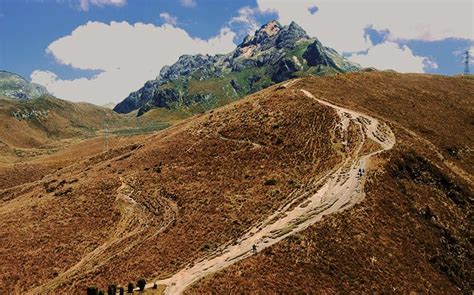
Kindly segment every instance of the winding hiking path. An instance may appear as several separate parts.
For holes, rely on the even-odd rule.
[[[283,206],[263,222],[250,230],[235,243],[223,246],[211,256],[195,262],[193,266],[182,269],[171,277],[163,280],[155,281],[159,285],[166,285],[165,294],[180,294],[192,284],[209,274],[214,273],[254,254],[252,250],[254,244],[257,248],[255,252],[259,252],[289,236],[303,230],[320,220],[323,216],[348,209],[364,199],[363,183],[364,179],[359,172],[367,170],[368,159],[372,156],[392,148],[395,143],[395,137],[389,127],[372,117],[344,108],[335,105],[315,97],[308,91],[300,89],[301,93],[310,99],[314,99],[319,103],[335,109],[340,119],[339,127],[343,135],[351,123],[355,124],[360,130],[361,141],[354,152],[323,178],[311,184],[314,190],[304,193]],[[380,149],[365,155],[361,155],[362,147],[368,138],[380,145]],[[298,81],[292,81],[282,86],[289,89]],[[149,283],[145,288],[151,288],[154,283]]]

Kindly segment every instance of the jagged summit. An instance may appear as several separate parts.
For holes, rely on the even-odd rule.
[[[284,26],[277,21],[273,20],[262,26],[252,35],[246,36],[240,44],[230,53],[211,56],[202,54],[181,56],[175,64],[163,67],[157,79],[146,82],[143,88],[131,94],[113,109],[120,113],[128,113],[138,109],[138,116],[152,108],[162,108],[176,110],[184,110],[191,113],[203,111],[226,103],[280,82],[299,76],[318,75],[328,75],[359,70],[360,66],[350,62],[340,55],[333,49],[325,47],[318,39],[309,37],[303,28],[294,22]]]
[[[234,56],[243,56],[248,58],[253,56],[253,53],[258,53],[262,51],[270,49],[274,47],[278,49],[287,49],[291,50],[297,46],[299,42],[309,40],[310,38],[304,30],[297,24],[293,22],[288,26],[283,26],[277,21],[271,21],[256,31],[254,35],[247,35],[241,44],[239,44],[236,50]]]

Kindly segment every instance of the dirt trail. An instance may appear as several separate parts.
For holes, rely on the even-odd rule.
[[[259,252],[289,236],[303,230],[320,220],[323,216],[347,209],[361,201],[364,197],[364,178],[359,172],[367,170],[367,162],[370,157],[383,151],[391,149],[395,143],[394,135],[388,126],[369,116],[337,106],[315,97],[308,91],[301,89],[302,95],[315,100],[319,103],[335,109],[340,117],[340,128],[343,134],[347,131],[348,126],[352,123],[359,127],[360,135],[362,139],[355,151],[338,166],[323,178],[311,184],[312,188],[282,207],[264,221],[251,229],[235,243],[222,246],[211,256],[195,262],[193,266],[181,270],[169,278],[156,281],[157,284],[166,285],[165,294],[179,294],[195,282],[209,274],[214,273],[254,254],[252,250],[253,244],[257,247],[255,252]],[[380,145],[380,150],[361,156],[361,151],[367,137]],[[297,80],[282,85],[287,89],[295,85]],[[150,283],[145,288],[151,288],[154,283]]]
[[[127,180],[120,178],[121,185],[116,192],[115,206],[121,214],[120,220],[105,242],[87,254],[76,264],[45,284],[39,286],[29,292],[29,294],[41,294],[50,293],[63,283],[73,281],[83,276],[87,273],[91,273],[117,255],[122,255],[137,245],[161,233],[176,218],[177,210],[176,205],[172,202],[164,198],[160,200],[159,206],[164,208],[163,212],[158,213],[153,213],[138,202],[134,198],[139,197],[141,192],[136,190],[132,184]],[[119,248],[114,246],[125,243],[127,246]],[[158,214],[163,217],[160,219],[156,218],[155,214]]]

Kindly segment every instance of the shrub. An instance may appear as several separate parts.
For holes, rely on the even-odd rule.
[[[277,184],[277,180],[273,179],[267,179],[266,181],[265,179],[264,185],[271,186],[275,185]]]
[[[145,279],[143,278],[142,278],[138,280],[137,282],[137,286],[141,292],[142,291],[143,291],[145,287],[146,283]]]

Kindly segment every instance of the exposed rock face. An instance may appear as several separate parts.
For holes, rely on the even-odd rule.
[[[31,99],[39,97],[48,94],[48,92],[45,87],[34,83],[30,83],[22,77],[16,74],[5,71],[0,70],[0,94],[4,95],[11,98],[23,100]]]
[[[275,84],[298,76],[313,75],[329,75],[344,72],[360,70],[360,65],[351,63],[332,49],[325,47],[315,38],[310,38],[300,26],[293,22],[287,26],[283,26],[276,21],[271,21],[257,30],[253,36],[248,35],[236,49],[228,54],[211,56],[199,54],[194,56],[187,55],[181,56],[175,64],[163,67],[157,79],[146,82],[142,88],[131,94],[113,109],[120,113],[127,113],[139,109],[139,115],[155,107],[173,109],[185,108],[194,111],[208,109],[227,101],[236,99]]]

